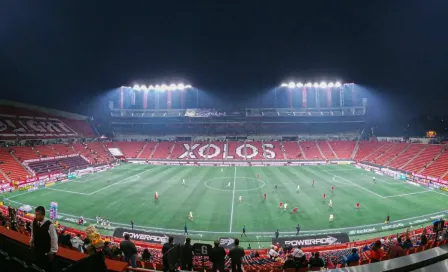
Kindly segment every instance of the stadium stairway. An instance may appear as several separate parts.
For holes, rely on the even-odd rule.
[[[137,158],[146,145],[146,142],[115,142],[115,144],[122,152],[126,158]]]
[[[181,155],[188,151],[185,147],[184,145],[192,146],[192,144],[191,142],[179,141],[178,143],[177,141],[171,150],[170,155],[171,153],[171,159],[187,159],[185,160],[191,159],[190,156],[185,156],[187,157],[180,158]]]
[[[409,144],[407,147],[394,158],[385,164],[387,166],[398,169],[411,160],[414,156],[425,148],[425,146],[421,144]]]
[[[73,154],[77,153],[74,150],[72,145],[60,144],[55,144],[51,145],[52,148],[57,155],[57,156],[61,156]]]
[[[397,154],[401,153],[404,149],[408,147],[409,144],[407,143],[396,143],[393,145],[383,153],[374,159],[373,162],[380,165],[383,165],[394,157],[398,155]]]
[[[22,162],[26,160],[37,159],[39,159],[40,158],[36,152],[35,153],[34,147],[19,146],[15,146],[10,148],[13,150],[15,150],[14,151],[13,155],[20,161]]]
[[[147,159],[151,157],[152,154],[158,143],[156,142],[146,142],[146,143],[141,151],[138,155],[137,158],[143,159]]]
[[[287,142],[283,142],[283,144],[285,152],[286,159],[306,159],[304,152],[301,149],[299,144],[295,141],[285,141]]]
[[[10,181],[17,180],[22,180],[26,179],[26,177],[30,175],[27,171],[18,160],[17,160],[9,153],[8,148],[2,148],[4,147],[0,148],[0,168],[2,171],[6,180]]]
[[[440,153],[444,146],[440,145],[426,145],[426,148],[422,151],[415,155],[413,159],[406,164],[401,167],[400,169],[402,169],[413,172],[418,172],[420,171],[431,161]]]
[[[384,142],[379,148],[375,150],[365,158],[363,159],[366,161],[370,162],[374,162],[375,159],[379,156],[380,156],[392,147],[393,147],[394,143]]]
[[[367,141],[360,141],[359,144],[358,150],[354,157],[356,161],[363,161],[365,160],[378,150],[381,149],[384,144],[385,143],[374,141],[373,142]]]
[[[299,144],[302,149],[303,150],[305,155],[308,160],[325,160],[325,158],[322,153],[318,147],[317,143],[314,141],[302,141],[304,142],[299,142]]]
[[[322,157],[326,158],[327,159],[336,159],[336,157],[334,153],[331,148],[327,142],[328,141],[318,141],[317,140],[316,145]]]
[[[39,157],[43,158],[44,157],[54,157],[59,155],[53,150],[54,149],[50,146],[37,146],[35,147],[35,151],[39,156]]]
[[[433,162],[424,169],[421,172],[421,174],[434,177],[441,177],[445,176],[447,171],[448,171],[448,150],[446,147],[445,149],[441,151],[443,152],[437,156]]]
[[[163,159],[165,160],[169,158],[170,154],[171,151],[174,146],[174,143],[172,142],[159,142],[152,155],[152,158],[155,159]]]
[[[358,142],[352,141],[339,141],[335,140],[337,141],[330,141],[328,142],[334,151],[336,155],[337,158],[342,159],[350,159],[354,157],[354,153],[356,148],[359,147]]]

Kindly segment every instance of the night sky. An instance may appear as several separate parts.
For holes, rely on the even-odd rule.
[[[373,106],[387,105],[391,113],[401,110],[414,114],[441,114],[448,110],[448,1],[441,0],[373,1],[215,1],[211,0],[143,1],[28,1],[0,1],[0,66],[1,98],[8,99],[88,114],[92,114],[107,92],[122,85],[144,84],[174,80],[183,80],[227,101],[247,100],[258,93],[268,90],[290,78],[306,81],[339,79],[344,82],[353,82],[369,88]]]

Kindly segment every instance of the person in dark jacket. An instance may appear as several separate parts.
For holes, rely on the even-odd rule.
[[[186,238],[185,244],[182,246],[181,251],[181,258],[182,270],[189,271],[191,271],[193,268],[193,248],[191,244],[191,240],[190,238]]]
[[[242,267],[241,269],[242,262],[242,258],[245,254],[244,249],[240,247],[239,246],[239,239],[235,239],[234,243],[234,247],[231,248],[228,255],[231,260],[232,270],[232,272],[242,272]]]
[[[294,269],[296,268],[296,264],[292,255],[289,255],[283,266],[283,269],[294,268]]]
[[[212,250],[211,254],[210,259],[213,264],[213,272],[220,271],[224,271],[225,259],[226,254],[225,250],[220,244],[218,240],[217,239],[214,243],[214,247]]]
[[[64,246],[66,246],[70,248],[72,247],[72,244],[70,240],[70,236],[66,234],[64,230],[62,230],[58,237],[58,242]]]
[[[163,271],[169,271],[168,253],[174,246],[174,242],[173,244],[174,239],[173,237],[169,237],[168,242],[163,245],[162,250],[163,258],[162,256],[163,266]]]
[[[151,260],[151,254],[148,249],[144,249],[143,254],[142,252],[141,260],[146,262],[150,262]]]
[[[313,256],[309,259],[309,266],[312,268],[316,268],[318,267],[323,268],[325,264],[322,258],[320,258],[320,256],[319,252],[315,252]]]
[[[125,234],[124,238],[126,239],[120,243],[120,248],[122,251],[125,257],[125,261],[129,263],[134,268],[138,267],[137,266],[136,261],[137,254],[137,250],[135,245],[130,239],[130,238],[129,234]]]
[[[102,251],[106,257],[113,259],[115,256],[112,251],[112,250],[109,245],[111,243],[109,242],[104,242],[104,246],[102,250]]]
[[[55,255],[58,250],[58,239],[55,227],[53,223],[49,220],[45,219],[45,208],[42,206],[38,206],[35,210],[35,218],[31,226],[31,235],[30,246],[34,253],[35,259],[35,263],[41,268],[48,272],[53,270],[54,260]]]

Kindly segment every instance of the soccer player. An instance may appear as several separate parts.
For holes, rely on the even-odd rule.
[[[284,205],[284,210],[286,210],[288,205],[286,202]]]
[[[275,185],[274,190],[277,190],[278,189],[278,185]]]
[[[264,193],[264,200],[266,200],[267,196],[267,195],[268,194]]]
[[[333,214],[330,214],[329,218],[329,222],[331,222],[335,219],[334,218]]]
[[[372,177],[373,182],[376,183],[376,178],[374,177]]]
[[[312,187],[313,185],[313,188],[315,183],[313,179],[312,181]]]
[[[158,200],[158,196],[159,198],[158,193],[159,192],[155,192],[154,196],[154,200]]]
[[[326,194],[323,194],[323,199],[325,202],[326,198]]]
[[[329,205],[328,206],[332,208],[332,200],[330,198]]]
[[[334,192],[334,186],[331,187],[332,192]]]
[[[188,235],[188,229],[186,223],[184,226],[184,235]]]
[[[98,215],[96,218],[96,224],[99,225],[101,217]]]
[[[260,179],[260,174],[258,172],[258,179]]]
[[[389,224],[390,220],[390,215],[388,214],[385,221],[385,224]]]
[[[296,206],[292,211],[291,214],[293,214],[297,213],[298,209]]]
[[[284,207],[283,206],[283,202],[280,202],[279,207],[280,208]]]
[[[223,168],[221,168],[221,174],[223,172]]]
[[[239,202],[242,202],[243,200],[242,196],[239,196]]]
[[[247,237],[246,232],[246,228],[244,224],[242,231],[241,238],[243,235]]]
[[[356,209],[358,210],[360,207],[360,203],[356,203]]]
[[[182,179],[182,185],[186,185],[185,179]]]
[[[134,223],[131,219],[131,229],[133,229],[134,225]]]
[[[298,224],[296,228],[296,236],[298,236],[300,231],[300,225]]]
[[[231,186],[231,182],[228,182],[227,187],[228,188],[232,187]]]
[[[193,220],[193,214],[191,210],[189,213],[188,219],[190,220]]]
[[[295,191],[300,191],[300,185],[297,185],[297,190]]]

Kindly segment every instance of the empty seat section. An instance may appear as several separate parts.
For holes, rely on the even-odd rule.
[[[405,151],[396,158],[393,160],[388,164],[387,165],[394,168],[399,168],[401,167],[412,159],[419,152],[426,147],[424,146],[426,145],[418,144],[411,144]]]
[[[228,150],[227,155],[228,158],[225,159],[229,160],[234,159],[238,159],[240,160],[244,158],[238,155],[237,156],[236,150],[238,147],[244,145],[244,142],[233,141],[229,141],[227,145],[228,146]],[[243,149],[241,149],[241,153],[244,157]],[[229,158],[230,157],[232,158]]]
[[[364,160],[368,157],[374,152],[382,146],[385,144],[382,142],[372,141],[374,142],[366,141],[360,141],[358,150],[355,156],[355,160],[359,161],[363,161]]]
[[[35,147],[34,148],[35,152],[42,157],[54,157],[59,155],[55,152],[51,146],[37,146]]]
[[[171,159],[175,160],[176,159],[192,159],[192,157],[188,151],[191,151],[192,143],[193,142],[189,142],[181,141],[180,142],[176,142],[170,158]],[[183,155],[187,152],[188,155],[187,156]],[[194,154],[192,151],[191,154]]]
[[[97,136],[92,127],[87,121],[80,120],[76,120],[59,118],[60,119],[72,129],[77,133],[80,138],[93,138],[97,137]]]
[[[79,156],[74,156],[72,157],[62,158],[58,159],[42,161],[32,162],[27,165],[34,171],[34,173],[38,176],[42,175],[46,175],[54,173],[59,173],[65,171],[71,170],[72,171],[76,170],[83,169],[90,166],[89,162]]]
[[[156,148],[155,150],[152,158],[155,159],[167,159],[171,150],[171,149],[174,144],[175,143],[169,142],[160,142]]]
[[[304,142],[299,142],[299,144],[304,152],[307,159],[310,160],[323,160],[326,158],[323,158],[319,151],[317,147],[316,142],[312,141],[302,141]]]
[[[275,155],[275,159],[282,160],[284,160],[285,159],[283,154],[281,146],[281,142],[271,141],[266,141],[262,144],[264,144],[266,150],[271,150],[273,151]],[[269,158],[269,154],[267,153],[268,152],[264,153],[264,158],[267,159]],[[272,145],[274,147],[269,147]]]
[[[399,154],[401,152],[410,144],[407,143],[395,143],[392,147],[386,150],[385,151],[383,154],[375,158],[373,162],[380,165],[383,165]]]
[[[115,142],[115,144],[122,152],[126,158],[137,158],[138,155],[142,150],[145,145],[145,142]]]
[[[442,177],[448,170],[448,150],[445,150],[443,154],[439,157],[429,166],[421,173],[424,175],[435,177]]]
[[[350,159],[354,150],[356,143],[355,141],[329,141],[329,143],[333,149],[339,159]]]
[[[443,147],[442,145],[428,145],[425,150],[421,153],[413,160],[407,165],[404,168],[405,170],[413,172],[418,172],[423,169],[429,163],[440,153]]]
[[[152,154],[157,143],[158,142],[147,142],[147,143],[143,150],[137,158],[146,159],[150,158],[151,154]]]
[[[260,160],[264,159],[263,155],[263,151],[262,142],[258,141],[252,141],[250,142],[246,142],[246,153],[245,154],[243,150],[243,155],[246,154],[246,158],[253,160]],[[253,149],[247,146],[247,145],[251,145],[255,147],[257,154],[254,156],[253,157],[254,150],[251,150]]]
[[[192,147],[196,146],[192,151],[195,159],[206,159],[207,154],[208,156],[209,146],[209,142],[207,141],[198,141],[196,142],[192,142],[191,145]],[[209,150],[213,153],[214,152],[213,148],[212,150]],[[200,151],[201,149],[201,153]]]
[[[6,176],[7,176],[12,180],[24,180],[29,174],[22,165],[13,158],[9,152],[8,153],[9,148],[0,148],[0,163],[0,168]],[[0,174],[0,180],[4,180],[7,178],[3,178]]]
[[[69,155],[74,154],[76,153],[72,147],[71,145],[67,144],[53,144],[51,146],[56,154],[57,154],[57,156]]]
[[[287,159],[298,160],[303,160],[305,159],[304,154],[301,154],[301,150],[300,150],[298,142],[294,141],[284,141],[283,144],[285,151]]]
[[[381,146],[372,152],[367,156],[362,160],[364,160],[370,162],[374,162],[376,158],[383,154],[384,153],[389,149],[395,145],[395,143],[385,142],[383,142]]]
[[[325,158],[330,159],[336,159],[336,158],[327,142],[328,141],[317,141],[316,143],[320,148],[325,157]]]
[[[38,159],[40,158],[36,152],[35,153],[34,148],[30,147],[20,146],[14,146],[16,147],[11,147],[12,150],[14,150],[14,155],[21,161],[29,160],[34,159]]]
[[[92,143],[88,143],[88,147],[92,150],[92,154],[95,161],[95,163],[108,163],[112,160],[111,159],[109,152],[107,151],[106,150],[102,143],[98,142],[90,142]]]

